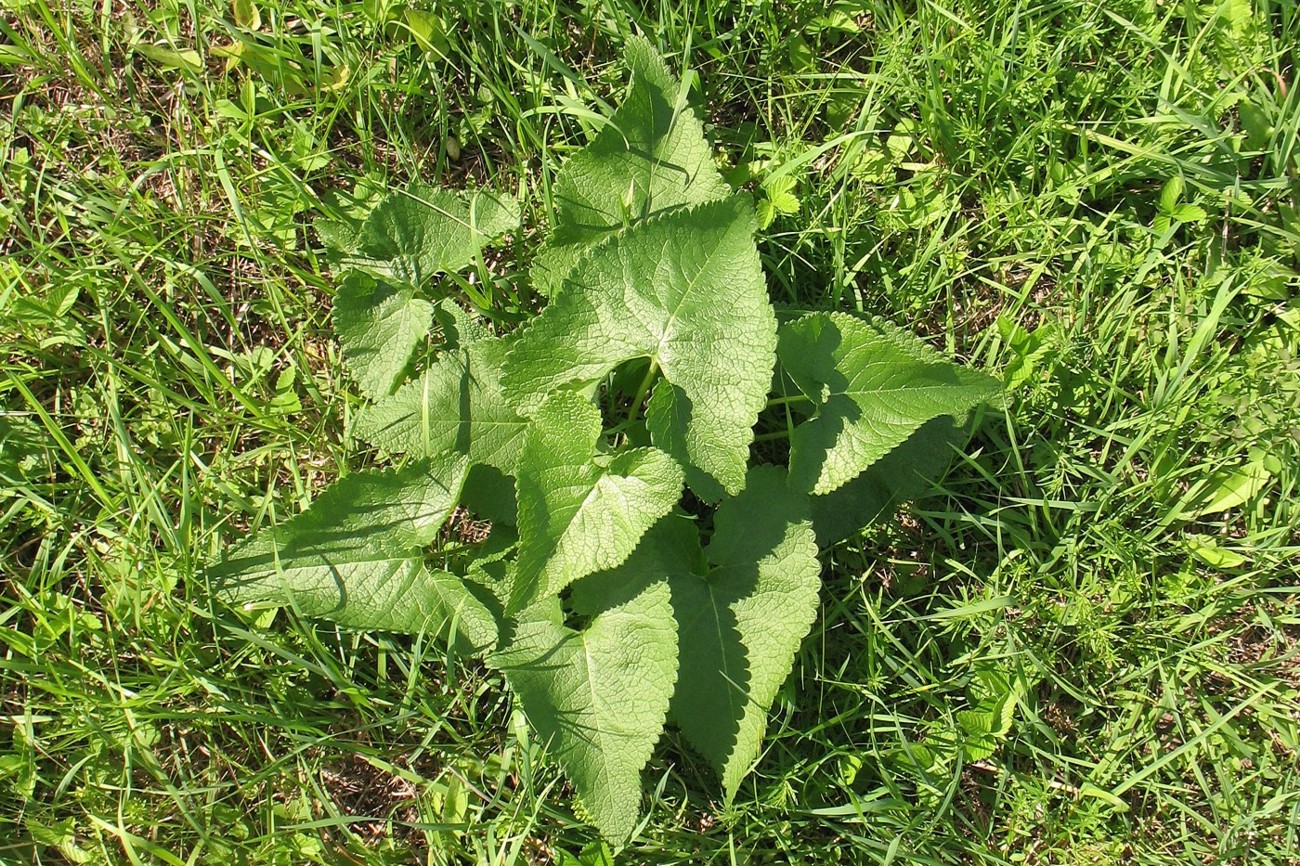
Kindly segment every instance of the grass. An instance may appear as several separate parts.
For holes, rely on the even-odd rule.
[[[618,863],[1300,863],[1300,307],[1300,90],[1296,76],[1300,13],[1292,2],[798,3],[560,3],[555,0],[439,7],[376,0],[105,3],[7,0],[0,15],[0,863],[568,863],[593,842],[562,779],[522,723],[497,677],[439,645],[264,614],[254,622],[211,601],[199,569],[233,537],[303,507],[323,484],[364,461],[344,435],[357,402],[328,331],[331,278],[310,220],[413,177],[455,185],[488,182],[526,194],[530,225],[487,279],[488,315],[509,324],[531,303],[520,275],[543,223],[553,171],[620,91],[619,45],[635,27],[697,76],[692,96],[733,179],[765,197],[792,191],[761,243],[774,301],[785,306],[884,314],[1009,382],[1006,409],[985,416],[968,451],[926,498],[828,555],[821,614],[777,703],[763,758],[730,807],[710,800],[713,782],[680,742],[666,741],[647,774],[648,823]]]

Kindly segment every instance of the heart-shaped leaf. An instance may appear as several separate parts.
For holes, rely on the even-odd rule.
[[[843,313],[815,313],[782,325],[777,352],[784,370],[814,405],[813,417],[796,427],[791,436],[790,476],[793,486],[819,494],[829,493],[863,472],[933,418],[965,415],[970,409],[997,396],[1000,387],[991,377],[954,364],[913,336],[883,322],[866,322]]]
[[[540,407],[526,436],[518,469],[518,523],[521,541],[507,614],[517,612],[535,601],[557,593],[578,578],[619,565],[636,546],[644,532],[677,504],[683,484],[682,470],[669,455],[655,448],[625,450],[611,458],[597,458],[596,449],[601,436],[600,410],[577,392],[557,392]]]
[[[622,362],[648,357],[666,379],[656,388],[647,419],[653,442],[687,467],[687,481],[706,499],[742,488],[753,424],[765,404],[774,361],[775,321],[752,236],[755,227],[752,206],[743,196],[688,209],[646,222],[601,244],[568,276],[566,290],[532,322],[511,351],[502,381],[507,395],[526,412],[535,411],[544,395],[562,388],[593,386]]]
[[[632,75],[626,98],[594,140],[565,163],[556,180],[554,194],[555,208],[553,233],[534,260],[531,273],[535,285],[544,295],[554,295],[583,252],[617,231],[636,222],[673,209],[727,197],[731,192],[716,168],[700,122],[685,105],[679,85],[651,44],[642,37],[632,37],[626,44],[625,61]]]
[[[587,578],[599,586],[581,594],[576,613],[588,619],[586,626],[576,630],[563,624],[558,598],[531,608],[517,623],[511,644],[488,660],[504,673],[531,723],[576,788],[582,804],[596,826],[611,840],[625,842],[636,826],[642,796],[640,774],[661,734],[677,671],[677,638],[668,584],[662,579],[633,583],[611,580],[608,573]]]
[[[263,530],[233,549],[206,572],[217,592],[234,605],[290,605],[304,615],[323,617],[351,627],[417,632],[437,624],[446,612],[437,590],[430,582],[420,552],[436,538],[458,498],[466,469],[465,458],[457,456],[432,463],[425,460],[397,471],[352,474],[332,485],[305,511],[282,524]]]

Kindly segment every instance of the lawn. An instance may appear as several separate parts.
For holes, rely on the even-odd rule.
[[[593,136],[626,89],[623,44],[644,33],[680,75],[728,183],[752,192],[765,225],[757,237],[770,299],[782,314],[832,310],[886,318],[1004,384],[1005,398],[976,417],[970,442],[929,489],[900,512],[824,552],[819,614],[772,709],[761,758],[729,804],[702,760],[671,730],[645,770],[644,825],[614,863],[1300,864],[1300,8],[1292,2],[868,2],[423,2],[327,0],[0,0],[0,864],[610,863],[565,779],[495,671],[438,638],[346,629],[281,610],[246,612],[215,600],[203,571],[232,541],[303,510],[331,481],[383,459],[350,435],[363,400],[330,326],[336,270],[315,221],[345,217],[410,180],[504,191],[522,201],[523,225],[454,296],[491,328],[507,333],[545,303],[528,278],[564,160]]]

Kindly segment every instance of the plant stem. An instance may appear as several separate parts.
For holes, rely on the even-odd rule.
[[[775,441],[788,438],[791,433],[787,430],[782,430],[764,434],[756,435],[753,441],[759,443],[771,441]]]
[[[769,399],[766,405],[769,408],[793,403],[804,402],[811,403],[812,399],[800,393],[796,393],[780,397],[773,397]]]
[[[653,380],[659,369],[657,359],[651,358],[645,375],[637,390],[629,409],[628,421],[633,420],[646,398]]]

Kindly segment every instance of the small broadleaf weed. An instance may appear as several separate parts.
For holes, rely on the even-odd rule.
[[[232,548],[208,573],[222,598],[243,605],[281,605],[357,628],[429,633],[455,623],[459,638],[503,674],[526,715],[577,790],[583,813],[614,843],[626,842],[636,827],[642,801],[641,775],[668,720],[714,769],[729,801],[758,757],[768,710],[816,616],[820,584],[818,550],[855,532],[916,490],[916,476],[940,470],[966,414],[999,393],[994,379],[957,366],[897,327],[840,313],[814,313],[779,323],[767,292],[754,237],[759,225],[753,201],[725,185],[680,85],[647,41],[635,38],[627,46],[631,82],[626,99],[597,137],[564,165],[557,179],[552,231],[534,259],[533,285],[550,303],[511,335],[495,336],[438,290],[437,277],[469,266],[489,243],[519,226],[517,204],[485,192],[453,193],[420,185],[388,195],[349,238],[330,232],[342,255],[334,322],[351,376],[370,399],[354,426],[353,435],[406,462],[396,470],[350,474],[321,495],[307,511]],[[754,460],[755,425],[779,415],[789,443],[789,468]],[[457,506],[492,524],[488,539],[450,539],[444,528]],[[439,355],[412,379],[413,358],[436,324],[444,342]],[[439,545],[441,568],[428,560]]]

